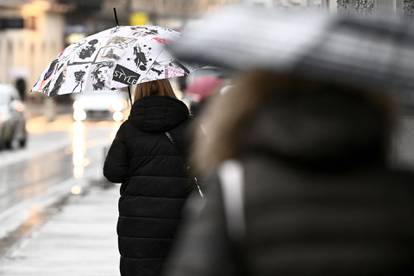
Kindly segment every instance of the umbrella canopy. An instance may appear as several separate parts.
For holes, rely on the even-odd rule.
[[[341,82],[350,85],[388,87],[407,89],[414,89],[414,22],[399,17],[346,17],[306,11],[291,13],[260,8],[244,7],[234,7],[218,11],[184,30],[182,38],[171,44],[170,49],[180,59],[193,62],[200,62],[240,70],[256,68],[265,68],[284,73],[297,73],[304,77]]]
[[[112,90],[149,81],[183,76],[189,73],[190,69],[172,57],[165,49],[164,45],[169,41],[179,38],[179,33],[173,30],[156,26],[118,26],[90,36],[76,43],[70,45],[54,60],[48,66],[41,75],[32,90],[51,96],[82,92],[83,91]]]

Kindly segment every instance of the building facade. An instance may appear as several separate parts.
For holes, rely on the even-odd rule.
[[[58,4],[53,1],[0,1],[0,16],[3,20],[16,19],[24,23],[20,26],[4,26],[0,30],[0,83],[14,83],[17,79],[21,78],[25,80],[29,89],[50,61],[63,49],[64,15],[68,7]]]
[[[328,3],[329,9],[334,12],[338,12],[340,14],[353,14],[368,15],[387,12],[396,13],[400,15],[409,16],[414,16],[414,0],[329,0]]]
[[[274,7],[291,8],[316,7],[322,7],[322,5],[324,1],[322,0],[244,0],[243,3],[249,4],[257,6]]]
[[[180,28],[189,20],[198,18],[201,14],[215,9],[218,7],[231,4],[239,3],[241,0],[132,0],[131,10],[134,12],[143,12],[147,14],[150,20],[150,23],[175,28]]]

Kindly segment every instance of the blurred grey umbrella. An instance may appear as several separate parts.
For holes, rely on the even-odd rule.
[[[190,26],[184,30],[182,38],[169,46],[172,52],[180,59],[193,62],[204,63],[240,70],[256,68],[267,68],[275,71],[296,73],[305,77],[344,82],[350,85],[358,85],[397,87],[404,89],[414,89],[414,23],[402,18],[384,16],[380,17],[344,17],[306,11],[291,13],[284,11],[247,7],[231,7],[219,11]]]

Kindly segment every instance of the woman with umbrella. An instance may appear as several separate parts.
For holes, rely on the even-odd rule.
[[[159,275],[161,268],[168,253],[178,225],[183,204],[194,186],[187,176],[183,154],[185,152],[184,133],[189,117],[189,112],[185,104],[176,98],[168,80],[158,80],[138,85],[135,91],[135,101],[128,120],[122,124],[109,150],[104,166],[104,174],[107,179],[116,183],[121,183],[121,197],[119,201],[119,217],[117,229],[119,249],[121,256],[120,269],[122,275]]]
[[[119,217],[117,229],[119,238],[119,250],[121,254],[120,270],[122,276],[135,275],[159,275],[180,219],[181,209],[188,195],[194,187],[192,180],[187,177],[187,171],[184,159],[187,144],[183,142],[184,131],[189,118],[189,112],[185,104],[177,99],[170,84],[167,79],[186,75],[191,71],[172,57],[164,50],[164,42],[178,38],[179,34],[173,30],[156,26],[118,26],[93,35],[67,47],[44,71],[32,89],[50,96],[93,91],[114,90],[136,84],[135,100],[128,120],[122,124],[113,142],[104,165],[104,175],[112,182],[122,183],[119,204]]]

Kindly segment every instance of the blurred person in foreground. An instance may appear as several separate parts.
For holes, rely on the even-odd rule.
[[[168,80],[159,80],[140,84],[136,88],[133,106],[129,118],[121,126],[111,146],[104,165],[104,175],[111,182],[122,183],[120,192],[121,196],[119,200],[119,216],[117,228],[119,250],[121,255],[120,268],[121,276],[136,275],[159,275],[160,271],[168,252],[179,222],[182,207],[191,190],[190,181],[187,175],[186,167],[183,156],[186,150],[183,136],[189,117],[189,112],[185,104],[176,98]]]
[[[414,275],[414,175],[410,172],[390,168],[389,161],[391,139],[396,123],[396,109],[388,95],[379,91],[353,88],[328,82],[306,80],[289,75],[279,75],[265,71],[254,71],[247,74],[223,96],[215,98],[202,117],[209,139],[199,139],[195,149],[195,161],[199,170],[209,175],[207,182],[207,199],[200,211],[193,212],[181,234],[165,274],[169,276],[236,275],[341,275],[345,276],[376,275]],[[227,193],[221,172],[228,162],[237,162],[243,177],[237,180],[237,175],[229,175],[233,190]]]

